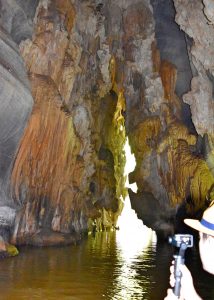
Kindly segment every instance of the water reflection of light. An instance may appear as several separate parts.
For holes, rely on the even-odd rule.
[[[115,280],[115,285],[114,287],[115,293],[112,299],[115,300],[124,299],[131,300],[139,299],[145,292],[146,287],[142,283],[143,278],[139,278],[137,264],[142,261],[146,263],[146,259],[147,251],[156,245],[156,236],[154,232],[143,224],[143,222],[137,218],[135,211],[131,209],[130,198],[127,196],[124,202],[124,207],[121,215],[118,219],[117,225],[119,229],[116,235],[116,239],[118,251],[118,259],[120,262],[116,272],[117,277]],[[129,144],[127,140],[125,148],[127,162],[125,169],[126,174],[130,173],[134,168],[136,163],[135,162],[134,155],[131,155]],[[130,187],[127,176],[126,186]]]
[[[118,245],[121,249],[124,255],[128,257],[133,255],[140,251],[144,248],[151,244],[153,234],[152,230],[145,226],[142,221],[137,218],[136,214],[133,209],[132,211],[129,197],[127,197],[124,204],[124,208],[121,215],[118,220],[117,226],[119,227],[116,237]]]
[[[130,200],[127,198],[125,202],[124,210],[118,223],[122,225],[116,235],[116,239],[118,251],[118,261],[121,263],[117,266],[116,275],[114,289],[115,293],[112,300],[119,300],[124,299],[128,300],[147,299],[142,296],[148,292],[148,286],[149,278],[144,278],[139,276],[139,270],[140,266],[144,265],[144,268],[150,268],[154,266],[148,265],[147,261],[151,254],[147,254],[153,247],[153,252],[156,245],[156,236],[154,232],[143,224],[142,221],[138,220],[136,215],[133,210],[131,210]],[[123,222],[121,218],[126,218],[129,213],[129,217],[127,222]]]

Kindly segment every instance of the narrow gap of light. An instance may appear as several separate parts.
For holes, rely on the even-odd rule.
[[[144,248],[151,244],[154,240],[155,236],[153,231],[149,228],[143,224],[142,220],[138,219],[136,213],[131,207],[129,195],[128,194],[124,201],[124,207],[121,214],[118,218],[117,226],[119,229],[117,233],[117,240],[118,244],[123,251],[122,251],[125,256],[132,256],[136,254]],[[134,170],[136,165],[135,155],[131,153],[131,149],[130,147],[128,137],[124,148],[126,156],[126,163],[124,173],[127,177],[126,182],[126,187],[131,189],[135,192],[137,192],[137,187],[136,183],[129,184],[128,174]]]
[[[131,209],[131,205],[129,195],[124,199],[126,200],[122,200],[124,203],[124,207],[122,213],[119,217],[118,220],[117,225],[120,229],[120,231],[124,231],[137,230],[143,229],[144,226],[142,221],[138,219],[136,214],[134,210]],[[128,138],[127,137],[126,142],[124,147],[126,158],[126,162],[124,170],[124,176],[126,176],[126,181],[125,185],[126,187],[132,189],[136,194],[137,190],[137,183],[129,184],[129,180],[128,175],[133,171],[134,171],[136,164],[135,156],[131,153],[131,149],[130,147]]]
[[[124,201],[124,207],[121,215],[118,219],[117,225],[119,229],[116,234],[116,238],[119,260],[122,263],[118,266],[117,275],[114,286],[115,294],[112,300],[127,299],[136,299],[135,295],[143,295],[146,291],[146,287],[143,289],[141,282],[142,279],[137,276],[136,267],[137,260],[141,261],[148,251],[150,249],[156,246],[156,237],[154,232],[149,228],[144,225],[142,221],[138,219],[134,210],[132,210],[129,196],[127,196]],[[128,138],[125,145],[126,160],[125,175],[127,175],[126,186],[128,188],[132,188],[134,192],[137,192],[137,187],[136,183],[129,185],[128,174],[134,170],[136,164],[134,155],[131,152],[128,140]]]

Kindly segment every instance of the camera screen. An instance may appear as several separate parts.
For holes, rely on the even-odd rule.
[[[193,247],[193,236],[189,234],[175,234],[174,236],[169,238],[169,243],[177,247],[180,247],[183,242],[187,247]]]
[[[192,247],[193,245],[193,237],[192,235],[184,234],[185,235],[180,234],[176,234],[175,237],[178,243],[185,243],[185,244],[189,246],[187,247]]]

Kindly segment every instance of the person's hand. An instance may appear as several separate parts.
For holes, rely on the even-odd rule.
[[[191,273],[185,265],[180,265],[179,267],[182,274],[181,281],[180,300],[184,300],[182,299],[189,300],[193,300],[191,299],[197,300],[201,300],[201,299],[198,295],[195,290]],[[170,268],[170,274],[171,272],[170,279],[170,283],[171,287],[174,287],[175,283],[174,272],[174,261],[172,265]],[[170,290],[169,288],[167,296],[165,299],[168,300],[178,299],[174,294],[171,288]]]
[[[167,292],[167,296],[163,299],[166,300],[178,300],[178,298],[179,297],[175,296],[175,294],[174,294],[172,289],[168,289]],[[179,299],[181,299],[180,297]]]

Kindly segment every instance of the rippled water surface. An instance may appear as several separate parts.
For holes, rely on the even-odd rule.
[[[145,236],[145,240],[141,239],[141,236],[128,236],[119,232],[98,233],[94,236],[89,236],[89,238],[79,245],[59,248],[22,248],[19,256],[11,259],[0,261],[0,299],[18,300],[21,299],[68,299],[73,300],[78,299],[83,300],[106,299],[117,300],[128,299],[160,300],[164,298],[168,284],[168,269],[172,256],[173,249],[166,244],[157,246],[152,233],[147,231],[141,234]],[[193,253],[186,259],[190,261],[196,275],[196,281],[199,288],[208,300],[214,300],[214,282],[212,277],[202,273],[197,254]]]

